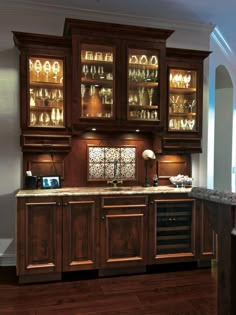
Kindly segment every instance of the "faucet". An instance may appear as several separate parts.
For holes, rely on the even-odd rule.
[[[114,161],[114,176],[112,180],[107,181],[107,184],[113,184],[113,188],[116,188],[117,186],[117,184],[122,184],[123,182],[122,180],[118,180],[117,177],[117,169],[118,161],[116,158]]]

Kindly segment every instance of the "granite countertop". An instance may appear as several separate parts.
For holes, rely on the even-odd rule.
[[[123,187],[119,187],[115,188],[111,187],[70,187],[55,189],[47,189],[25,190],[20,190],[17,192],[16,197],[26,197],[49,196],[68,196],[101,195],[121,195],[144,194],[148,194],[171,193],[189,193],[191,190],[191,188],[177,188],[169,186],[148,187],[136,186]]]
[[[202,187],[193,187],[189,195],[194,198],[199,199],[207,200],[210,201],[220,203],[231,205],[236,205],[236,193],[231,192],[227,191],[211,189],[206,188]]]

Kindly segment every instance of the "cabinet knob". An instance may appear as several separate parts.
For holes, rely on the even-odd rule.
[[[104,220],[105,220],[105,216],[102,216],[101,219]]]
[[[68,204],[69,203],[64,203],[64,206],[67,206]]]
[[[58,206],[61,206],[61,203],[57,203]]]
[[[154,201],[150,201],[150,205],[153,205],[154,203]]]

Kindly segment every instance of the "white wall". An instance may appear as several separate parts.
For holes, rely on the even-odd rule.
[[[154,20],[148,20],[133,18],[125,19],[120,16],[99,14],[78,11],[77,12],[66,9],[58,11],[52,8],[47,13],[40,10],[28,9],[24,7],[10,7],[9,1],[5,1],[5,4],[0,4],[0,28],[1,32],[0,49],[0,145],[1,149],[0,158],[0,172],[1,176],[0,187],[0,265],[15,265],[15,220],[16,206],[15,193],[21,186],[22,180],[21,176],[22,162],[22,156],[20,148],[19,103],[18,53],[14,45],[13,40],[12,31],[58,35],[62,35],[65,17],[105,21],[117,23],[134,24],[138,21],[139,25],[172,29],[177,30],[174,34],[168,41],[167,46],[174,47],[200,49],[209,50],[209,29],[198,29],[193,27],[186,29],[182,26],[160,23]],[[199,183],[199,164],[204,170],[201,181],[206,181],[206,163],[201,161],[200,155],[195,155],[193,164],[195,184]],[[208,104],[208,67],[206,61],[206,69],[204,93],[204,111],[207,112]],[[203,143],[204,151],[206,146],[204,139]]]
[[[209,86],[209,110],[208,129],[209,127],[207,143],[208,150],[207,161],[208,166],[207,169],[207,184],[208,188],[218,188],[235,191],[235,174],[232,173],[232,168],[236,166],[236,133],[235,135],[236,127],[236,96],[235,92],[236,82],[236,67],[234,63],[234,59],[231,52],[219,46],[215,40],[213,39],[210,40],[212,54],[210,59]],[[216,71],[219,66],[224,66],[230,77],[232,86],[232,90],[226,88],[217,90]],[[222,123],[224,128],[222,132],[218,131],[216,132],[217,139],[215,139],[215,128],[222,127]],[[223,111],[218,113],[218,117],[215,117],[215,112],[216,106]],[[214,175],[219,169],[219,173],[216,180]],[[216,182],[222,180],[221,184]],[[214,161],[216,161],[217,165],[214,165]]]

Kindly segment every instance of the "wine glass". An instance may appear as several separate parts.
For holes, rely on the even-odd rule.
[[[139,103],[141,106],[144,105],[144,88],[142,87],[143,88],[139,88],[138,91],[139,99]]]
[[[46,60],[43,66],[43,70],[46,76],[46,80],[48,81],[48,77],[50,72],[51,72],[51,63],[47,60]]]
[[[186,74],[183,78],[184,83],[186,88],[188,88],[190,85],[191,80],[191,76],[189,73],[187,76]]]
[[[89,71],[88,65],[84,64],[82,68],[82,73],[83,73],[85,78],[86,78]]]
[[[34,126],[36,124],[37,120],[36,115],[33,113],[31,113],[30,116],[30,126]]]
[[[39,79],[39,75],[42,70],[42,65],[39,59],[37,59],[34,64],[34,70],[36,73],[36,77],[38,81]]]
[[[31,59],[29,59],[29,71],[32,72],[34,68],[34,67],[33,63]]]
[[[47,89],[45,88],[41,88],[39,91],[39,96],[41,100],[42,100],[44,105],[48,105],[46,101],[49,97],[49,94]]]
[[[43,112],[40,114],[39,121],[42,126],[47,126],[49,124],[50,120],[50,116],[47,114],[49,113]]]
[[[153,99],[154,88],[148,88],[147,90],[149,98],[149,106],[152,106],[152,102],[153,100],[152,97]]]
[[[83,84],[81,84],[81,92],[82,102],[83,100],[85,95],[86,89],[85,85]]]
[[[59,72],[60,72],[60,65],[58,61],[54,61],[52,65],[52,71],[54,75],[53,77],[57,83],[57,81]]]

